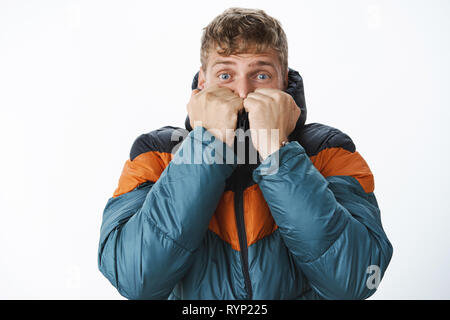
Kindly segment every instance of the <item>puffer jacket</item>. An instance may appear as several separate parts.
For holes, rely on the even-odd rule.
[[[103,213],[98,252],[98,265],[101,272],[124,297],[131,299],[365,299],[374,293],[391,259],[393,249],[382,227],[380,212],[374,192],[374,179],[368,165],[358,152],[349,136],[335,128],[317,123],[305,124],[306,112],[302,76],[296,71],[289,68],[287,92],[292,95],[302,112],[295,129],[288,138],[291,142],[280,148],[278,155],[278,170],[271,172],[266,170],[273,161],[274,154],[255,164],[244,164],[228,163],[225,158],[229,147],[222,143],[223,153],[208,152],[215,141],[209,131],[201,127],[191,128],[186,117],[185,129],[169,126],[140,135],[134,142],[113,196],[108,200]],[[195,162],[185,162],[186,155],[204,160]],[[197,87],[198,72],[192,83],[192,89]],[[218,156],[223,158],[223,163],[216,161]]]

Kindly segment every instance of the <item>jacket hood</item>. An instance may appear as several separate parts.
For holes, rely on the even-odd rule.
[[[297,105],[301,110],[301,114],[298,120],[295,128],[292,133],[288,137],[290,141],[294,141],[299,139],[301,130],[306,121],[307,111],[305,101],[304,91],[303,80],[300,74],[295,70],[289,68],[288,73],[288,85],[286,90],[283,90],[292,96]],[[198,82],[198,78],[199,72],[197,72],[194,77],[192,82],[191,89],[193,90],[197,88]],[[190,123],[189,116],[187,116],[185,122],[185,126],[188,131],[192,130]]]

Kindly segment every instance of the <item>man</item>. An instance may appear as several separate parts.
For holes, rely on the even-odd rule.
[[[186,135],[179,134],[183,129],[169,126],[139,136],[134,143],[115,192],[104,210],[99,247],[98,263],[101,271],[124,297],[135,299],[365,299],[374,293],[391,259],[392,247],[382,227],[379,210],[375,196],[373,175],[349,137],[337,129],[317,123],[305,125],[306,113],[302,79],[298,72],[288,68],[286,37],[278,21],[260,10],[230,8],[214,19],[204,30],[201,49],[201,67],[192,84],[192,95],[187,106]],[[242,142],[235,133],[248,126],[251,133]],[[252,162],[249,155],[251,148],[257,151],[257,160]],[[244,156],[238,147],[248,140]]]

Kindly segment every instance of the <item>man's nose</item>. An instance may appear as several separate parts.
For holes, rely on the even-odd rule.
[[[253,88],[251,83],[250,83],[249,79],[239,79],[241,80],[236,80],[234,84],[235,84],[233,91],[243,99],[245,99],[249,93],[254,91],[254,88]]]

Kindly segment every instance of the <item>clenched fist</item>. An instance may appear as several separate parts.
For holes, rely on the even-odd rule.
[[[189,102],[187,105],[187,111],[189,116],[191,127],[201,126],[208,130],[217,138],[231,147],[233,146],[238,113],[243,107],[243,100],[231,90],[227,88],[214,85],[202,90],[194,89]]]
[[[301,112],[294,100],[288,93],[277,89],[269,88],[258,88],[253,92],[248,94],[243,103],[244,107],[248,114],[250,126],[251,132],[252,143],[263,159],[265,159],[271,154],[278,150],[281,146],[281,142],[287,140],[289,135],[294,129]],[[277,134],[274,135],[272,130],[276,130]]]

